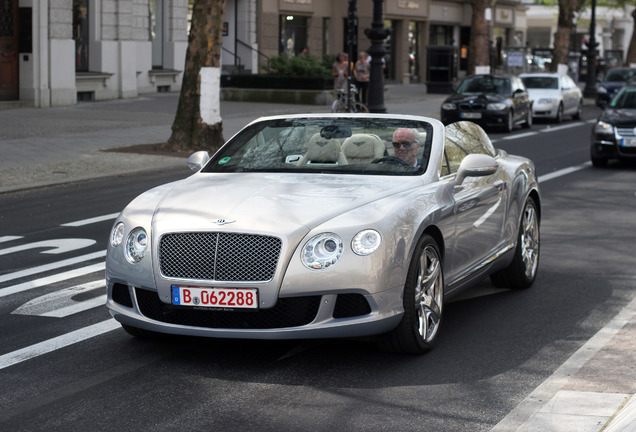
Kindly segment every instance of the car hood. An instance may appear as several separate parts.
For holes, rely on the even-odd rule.
[[[200,230],[215,229],[224,224],[228,224],[231,231],[277,233],[309,230],[334,217],[365,204],[416,186],[422,179],[418,177],[367,176],[315,174],[261,173],[198,173],[179,183],[167,192],[157,207],[154,217],[154,226],[163,232],[172,230],[181,231],[185,229]]]
[[[486,103],[501,102],[506,100],[507,98],[499,94],[494,93],[472,94],[458,94],[456,93],[451,95],[447,98],[445,102],[460,103],[468,103],[473,102]]]
[[[527,91],[530,98],[534,101],[541,99],[560,99],[561,95],[560,91],[557,89],[532,89],[528,88]]]
[[[608,90],[616,90],[626,85],[626,82],[616,81],[617,82],[611,81],[605,81],[600,83],[601,84],[599,85]]]
[[[607,122],[619,127],[636,127],[636,109],[620,109],[608,108],[601,114],[600,120]]]

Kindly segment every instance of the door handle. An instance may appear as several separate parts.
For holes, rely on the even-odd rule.
[[[501,192],[507,189],[507,184],[505,181],[501,180],[498,180],[494,182],[493,186],[500,192]]]

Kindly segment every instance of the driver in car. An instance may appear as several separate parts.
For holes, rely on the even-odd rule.
[[[410,166],[417,167],[418,162],[417,159],[417,153],[420,146],[415,133],[412,129],[406,128],[398,128],[393,135],[392,144],[393,144],[395,156],[407,162]]]

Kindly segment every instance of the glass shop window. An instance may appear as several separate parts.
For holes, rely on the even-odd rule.
[[[163,21],[163,8],[164,0],[149,0],[148,4],[149,12],[149,38],[152,43],[152,69],[163,69],[163,36],[164,30]]]
[[[75,68],[77,72],[87,72],[89,69],[88,58],[89,60],[88,49],[89,48],[88,39],[89,32],[88,31],[88,0],[73,0],[73,38],[75,42]]]
[[[280,23],[279,27],[280,31],[280,36],[279,53],[282,54],[284,53],[293,56],[298,55],[302,53],[306,53],[308,49],[308,17],[296,15],[280,15]]]

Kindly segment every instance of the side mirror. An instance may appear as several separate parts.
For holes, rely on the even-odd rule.
[[[455,181],[455,185],[461,185],[466,177],[476,177],[492,175],[497,171],[498,165],[496,161],[493,157],[483,154],[469,154],[462,161],[458,169]]]
[[[190,156],[187,160],[187,164],[190,169],[197,172],[202,169],[209,160],[210,159],[209,155],[207,151],[197,151]]]

